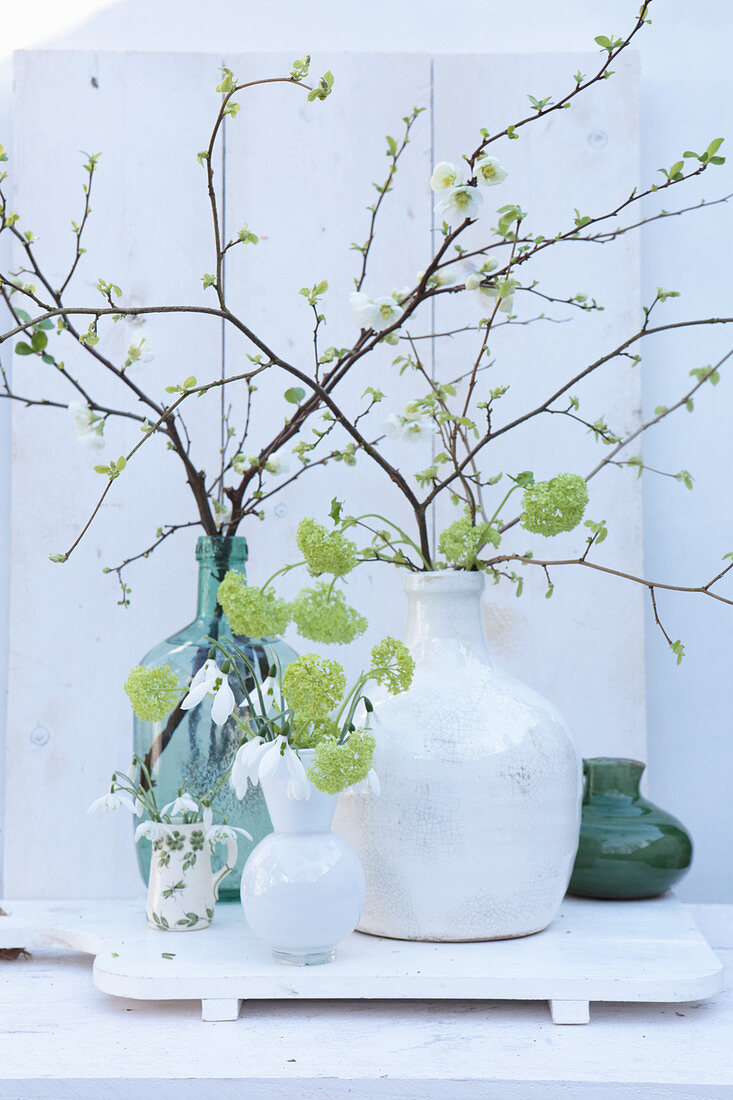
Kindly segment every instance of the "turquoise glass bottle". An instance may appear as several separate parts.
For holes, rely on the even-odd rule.
[[[680,821],[641,796],[639,786],[645,765],[637,761],[619,758],[594,758],[583,761],[586,784],[582,808],[580,841],[568,893],[581,896],[611,899],[648,898],[664,892],[682,878],[689,868],[692,858],[692,842],[689,834]]]
[[[232,638],[264,678],[276,658],[283,669],[297,654],[280,638],[250,639],[233,634],[217,600],[218,587],[229,569],[246,576],[247,544],[243,537],[205,537],[198,538],[196,555],[199,565],[198,603],[196,617],[190,624],[151,649],[139,663],[143,666],[166,664],[176,673],[180,682],[187,685],[208,658],[213,637],[224,642]],[[213,788],[231,762],[240,735],[232,719],[220,727],[211,721],[212,698],[207,696],[199,705],[186,712],[177,707],[164,721],[153,723],[134,719],[134,750],[148,764],[154,784],[157,804],[162,806],[173,800],[184,783],[194,795],[201,796]],[[224,878],[220,895],[223,900],[239,900],[241,871],[251,850],[272,829],[261,788],[251,786],[241,803],[227,781],[221,788],[212,805],[224,815],[228,824],[245,828],[253,837],[253,843],[238,833],[239,854],[236,871]],[[142,840],[137,846],[137,859],[143,879],[148,880],[152,845]],[[242,698],[241,687],[234,672],[228,677],[238,703]],[[244,666],[239,669],[245,680],[252,677]]]

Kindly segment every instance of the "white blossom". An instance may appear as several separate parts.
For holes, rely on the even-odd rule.
[[[271,474],[277,476],[287,474],[290,470],[290,462],[287,456],[272,455],[265,464],[265,470]]]
[[[219,529],[231,519],[232,511],[232,507],[230,501],[223,502],[213,499],[211,502],[214,514],[214,520],[218,529]]]
[[[226,676],[218,667],[215,660],[209,658],[192,679],[187,695],[180,704],[181,709],[187,710],[199,704],[206,695],[213,695],[214,699],[211,710],[212,720],[218,725],[223,725],[231,715],[236,705],[235,698]]]
[[[385,296],[372,300],[361,292],[352,292],[350,299],[356,320],[360,323],[363,328],[370,328],[377,332],[390,327],[402,317],[404,311],[393,296]]]
[[[493,186],[499,184],[507,177],[508,173],[499,160],[486,154],[482,154],[476,161],[474,166],[477,179],[479,184],[485,186]]]
[[[270,746],[271,742],[266,742],[259,736],[255,736],[239,748],[234,760],[230,777],[230,784],[234,788],[237,799],[243,799],[247,792],[249,779],[256,786],[259,782],[259,766],[262,757]]]
[[[463,183],[463,176],[461,170],[454,165],[448,162],[439,162],[434,168],[430,181],[430,187],[435,193],[440,194],[448,191],[452,188]]]
[[[451,227],[459,225],[467,218],[472,219],[478,217],[479,207],[484,198],[474,185],[462,184],[448,190],[436,205],[435,210],[436,214]]]
[[[104,439],[103,434],[104,422],[103,418],[95,414],[89,406],[81,402],[71,401],[68,406],[69,411],[72,415],[78,444],[86,448],[100,451],[104,446]]]
[[[452,285],[456,280],[456,273],[445,269],[441,269],[432,274],[427,281],[427,285],[436,286],[438,287]]]

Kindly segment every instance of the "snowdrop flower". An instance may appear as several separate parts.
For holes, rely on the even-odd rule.
[[[123,792],[108,792],[107,794],[97,799],[92,803],[87,812],[90,814],[98,811],[107,812],[113,812],[121,808],[127,809],[131,812],[135,813],[135,805],[131,797]]]
[[[141,823],[137,828],[135,832],[135,841],[137,842],[142,839],[148,839],[152,844],[171,834],[171,829],[162,823],[148,820]]]
[[[290,470],[290,463],[287,457],[272,455],[265,464],[265,470],[273,475],[282,475],[287,474]]]
[[[261,758],[259,765],[259,780],[265,779],[274,774],[279,766],[281,760],[284,760],[289,776],[287,787],[287,797],[293,800],[308,800],[311,796],[311,785],[308,779],[302,762],[297,754],[285,740],[284,736],[280,735],[270,745]]]
[[[253,841],[252,835],[246,830],[242,828],[223,824],[218,824],[210,827],[206,832],[205,839],[212,844],[222,843],[229,839],[237,840],[237,833],[244,835],[249,841]]]
[[[231,715],[235,706],[235,698],[227,678],[218,667],[215,660],[209,658],[192,680],[188,693],[181,703],[181,709],[187,710],[199,704],[206,695],[210,694],[214,696],[211,712],[212,719],[218,725],[223,725]]]
[[[483,201],[483,197],[476,187],[466,184],[462,184],[447,191],[435,207],[436,214],[451,227],[459,225],[467,218],[477,218],[479,210],[479,204]]]
[[[507,177],[508,173],[499,160],[486,154],[482,154],[475,163],[475,172],[479,184],[485,186],[493,186],[499,184]]]
[[[77,401],[71,401],[68,406],[69,412],[73,415],[77,440],[80,445],[93,450],[101,450],[104,446],[104,439],[103,434],[104,420],[95,414],[89,406]]]
[[[199,810],[198,804],[188,792],[184,793],[162,808],[161,814],[173,817],[181,817],[187,813],[191,813],[198,814]]]
[[[439,162],[434,168],[430,181],[430,187],[436,193],[441,194],[462,183],[463,181],[463,175],[459,168],[448,162]]]
[[[240,747],[234,760],[230,777],[230,784],[234,788],[237,799],[243,799],[247,792],[249,779],[256,786],[259,781],[259,767],[262,757],[270,746],[270,742],[265,742],[260,736],[256,736]]]

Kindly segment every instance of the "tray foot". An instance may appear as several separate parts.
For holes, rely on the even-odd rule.
[[[202,1020],[210,1022],[231,1021],[238,1019],[242,1003],[242,999],[234,998],[217,998],[215,999],[202,999]]]
[[[590,1020],[589,1002],[584,1000],[566,1000],[550,999],[549,1005],[552,1022],[557,1025],[580,1024],[587,1024]]]

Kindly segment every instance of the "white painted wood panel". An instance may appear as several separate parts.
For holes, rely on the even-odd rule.
[[[643,592],[633,584],[580,569],[558,568],[552,572],[554,595],[545,599],[546,581],[540,570],[522,567],[527,587],[519,599],[508,581],[486,590],[486,617],[490,643],[500,664],[550,698],[570,722],[584,755],[645,756]],[[520,269],[523,285],[540,279],[537,290],[564,299],[583,291],[603,305],[604,313],[587,314],[517,291],[514,311],[520,323],[543,313],[561,320],[497,328],[489,342],[493,365],[485,374],[484,390],[508,384],[509,392],[495,403],[492,422],[496,428],[533,409],[596,358],[614,348],[641,326],[638,235],[630,234],[612,246],[572,243],[555,247]],[[638,57],[620,58],[615,79],[601,82],[571,108],[521,130],[519,140],[503,140],[488,148],[510,172],[503,184],[487,190],[479,225],[470,229],[470,241],[481,247],[489,238],[480,225],[497,225],[496,208],[516,201],[528,215],[522,230],[549,238],[572,227],[576,206],[584,214],[599,214],[623,201],[639,178]],[[480,126],[493,132],[528,114],[527,92],[539,98],[571,87],[574,62],[584,72],[593,72],[594,55],[528,54],[503,55],[499,64],[484,56],[436,57],[434,64],[435,159],[455,162],[478,145]],[[544,415],[501,437],[484,451],[482,468],[491,474],[531,469],[539,480],[565,471],[586,475],[609,451],[582,426],[560,416]],[[641,486],[633,470],[610,467],[590,482],[586,518],[608,520],[609,537],[592,557],[599,562],[639,575],[643,572]],[[591,423],[603,414],[616,434],[626,435],[640,424],[641,372],[619,359],[570,391],[581,400],[580,414]],[[547,539],[516,527],[505,535],[502,549],[547,558],[579,557],[589,531],[583,525],[570,534]],[[462,334],[437,343],[437,375],[454,378],[475,360],[476,334]],[[474,322],[487,311],[472,295],[436,299],[436,330],[441,332]],[[505,477],[487,496],[491,513],[509,487]],[[440,522],[448,523],[456,513],[446,501]],[[516,506],[505,513],[507,520],[522,511]]]
[[[131,717],[121,685],[128,668],[156,641],[193,617],[195,533],[183,533],[130,573],[132,604],[127,612],[117,608],[114,584],[99,568],[143,547],[159,523],[192,518],[193,512],[175,460],[160,449],[153,464],[141,458],[116,485],[90,538],[65,568],[49,564],[47,554],[66,547],[100,484],[89,455],[75,445],[66,414],[14,410],[11,672],[7,765],[6,893],[10,896],[117,896],[138,890],[127,821],[87,819],[84,810],[129,753]],[[245,220],[263,239],[230,255],[226,283],[232,302],[276,348],[304,363],[310,354],[310,309],[297,290],[325,277],[329,281],[323,346],[351,342],[357,330],[347,301],[359,257],[348,245],[365,238],[373,187],[385,174],[384,134],[398,136],[401,118],[414,106],[433,107],[420,116],[384,216],[365,289],[375,296],[408,283],[429,258],[432,197],[428,187],[434,139],[437,157],[457,157],[479,125],[491,124],[480,109],[501,94],[518,102],[538,78],[554,87],[569,73],[567,57],[505,58],[338,54],[318,60],[336,73],[336,90],[326,103],[306,104],[296,88],[261,88],[241,97],[242,113],[226,126],[226,224],[230,236]],[[81,171],[75,150],[102,151],[87,259],[79,280],[86,294],[100,276],[120,283],[133,301],[207,301],[199,277],[211,268],[210,229],[203,174],[194,154],[205,145],[216,108],[219,56],[57,53],[19,54],[16,81],[15,184],[18,204],[58,265],[71,245],[65,227],[79,209]],[[558,702],[574,723],[583,751],[644,755],[641,597],[630,587],[614,591],[562,576],[553,600],[491,596],[490,626],[498,659]],[[293,535],[301,514],[324,512],[332,495],[351,495],[353,509],[384,510],[390,491],[362,459],[352,471],[339,464],[308,474],[284,495],[265,523],[243,528],[251,547],[250,575],[256,582],[293,554]],[[565,112],[560,149],[576,173],[585,167],[588,133],[604,130],[615,171],[636,165],[636,77],[632,67],[606,86],[585,113]],[[115,352],[148,333],[158,356],[144,369],[160,386],[188,375],[214,376],[222,353],[217,322],[152,320],[106,336]],[[391,571],[363,569],[348,592],[373,618],[367,642],[403,628],[401,577]],[[565,179],[550,189],[535,162],[553,134],[510,144],[517,197],[532,210],[564,209]],[[591,270],[606,290],[610,331],[638,305],[634,246],[624,246],[611,267]],[[342,389],[346,407],[356,409],[365,385],[379,385],[389,396],[372,422],[403,406],[409,391],[386,352]],[[195,444],[204,465],[219,444],[219,408],[216,400],[197,404]],[[255,443],[283,416],[284,378],[259,392]],[[290,56],[235,55],[224,60],[242,77],[288,70]],[[516,359],[525,390],[534,382],[530,369],[545,349],[540,328],[529,326]],[[619,550],[630,564],[640,563],[639,489],[634,486],[627,534]],[[600,500],[611,531],[621,531],[622,499],[611,491]],[[639,395],[624,379],[616,416],[632,423]],[[245,345],[226,336],[226,371],[241,370]],[[423,466],[412,447],[395,445],[391,452],[405,471]],[[136,429],[110,428],[109,456],[117,456]],[[547,372],[559,370],[574,341],[569,333]],[[613,192],[611,171],[602,186],[587,199],[601,203]],[[549,475],[534,453],[518,467]],[[606,620],[601,634],[593,623],[601,600]],[[593,397],[612,417],[605,390]]]

